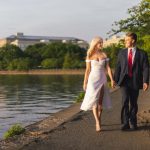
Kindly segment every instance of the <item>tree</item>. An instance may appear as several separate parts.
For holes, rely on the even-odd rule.
[[[7,67],[6,63],[4,61],[0,61],[0,70],[5,70]]]
[[[70,53],[68,52],[65,56],[63,66],[64,69],[68,69],[73,68],[74,61]]]
[[[41,62],[41,64],[42,68],[47,69],[58,68],[58,63],[57,59],[53,58],[49,58],[44,60]]]
[[[129,17],[127,19],[123,19],[119,21],[114,23],[114,25],[119,28],[115,29],[111,29],[113,30],[108,33],[110,34],[116,34],[123,31],[123,32],[127,32],[130,31],[138,33],[142,36],[149,35],[150,33],[150,29],[149,31],[150,27],[150,0],[142,0],[138,5],[133,7],[129,9],[128,10]]]
[[[6,45],[0,48],[0,60],[6,62],[4,63],[8,63],[14,59],[20,58],[25,56],[24,55],[24,54],[22,50],[18,47],[14,45],[12,45],[6,44]]]
[[[108,45],[105,49],[104,47],[104,50],[107,54],[110,59],[110,63],[111,67],[113,67],[114,68],[116,64],[117,58],[117,56],[119,52],[119,50],[123,48],[123,45],[121,44],[113,44],[109,46]]]
[[[28,56],[31,60],[32,58],[32,64],[33,62],[32,66],[35,67],[39,66],[42,60],[42,58],[41,54],[44,47],[46,47],[46,44],[42,43],[36,43],[38,44],[28,46],[25,50],[24,52],[27,58]]]
[[[15,59],[10,62],[7,67],[8,70],[29,70],[30,68],[30,60],[27,58],[20,59],[19,57],[19,59]]]
[[[85,50],[81,48],[77,45],[69,43],[53,42],[48,44],[41,50],[42,64],[43,68],[46,65],[48,68],[48,63],[50,63],[49,65],[54,67],[55,61],[51,62],[49,62],[53,59],[57,59],[57,65],[55,65],[55,67],[60,68],[83,68],[84,66],[83,62],[86,52]],[[71,64],[68,64],[69,63]]]

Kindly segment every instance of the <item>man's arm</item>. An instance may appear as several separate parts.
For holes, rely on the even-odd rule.
[[[146,52],[145,53],[143,65],[143,81],[144,83],[148,83],[149,85],[149,65],[148,56]]]
[[[143,88],[145,92],[148,88],[149,82],[149,62],[147,53],[145,51],[145,54],[143,64]]]

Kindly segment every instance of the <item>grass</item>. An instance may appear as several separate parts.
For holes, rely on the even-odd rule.
[[[85,92],[81,92],[81,94],[80,92],[78,96],[75,100],[76,103],[82,102],[85,94]]]
[[[5,132],[3,136],[5,138],[3,139],[8,139],[10,137],[14,137],[12,136],[18,135],[24,132],[25,132],[25,128],[23,128],[20,124],[16,124],[12,126],[8,129],[9,130]]]

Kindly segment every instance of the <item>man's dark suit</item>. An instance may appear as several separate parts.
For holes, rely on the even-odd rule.
[[[136,117],[138,109],[137,101],[139,93],[139,89],[142,89],[143,87],[143,83],[149,83],[149,64],[148,57],[146,52],[137,48],[136,47],[136,51],[132,67],[132,77],[129,77],[128,74],[128,49],[122,49],[118,55],[118,58],[116,67],[114,75],[114,79],[117,84],[121,87],[122,97],[122,103],[123,101],[121,116],[121,120],[124,125],[129,124],[129,118],[132,125],[135,126],[137,125],[137,117]],[[130,111],[129,108],[129,100],[130,102]]]

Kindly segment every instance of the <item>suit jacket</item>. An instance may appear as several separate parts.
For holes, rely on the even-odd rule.
[[[133,81],[133,88],[135,89],[139,89],[143,88],[143,83],[148,83],[149,85],[149,65],[148,56],[146,52],[142,50],[137,48],[136,51],[132,67],[132,71],[133,77],[132,75]],[[114,75],[114,79],[116,83],[120,86],[121,86],[124,80],[126,75],[128,75],[128,49],[124,49],[120,51],[118,55],[117,63]]]

